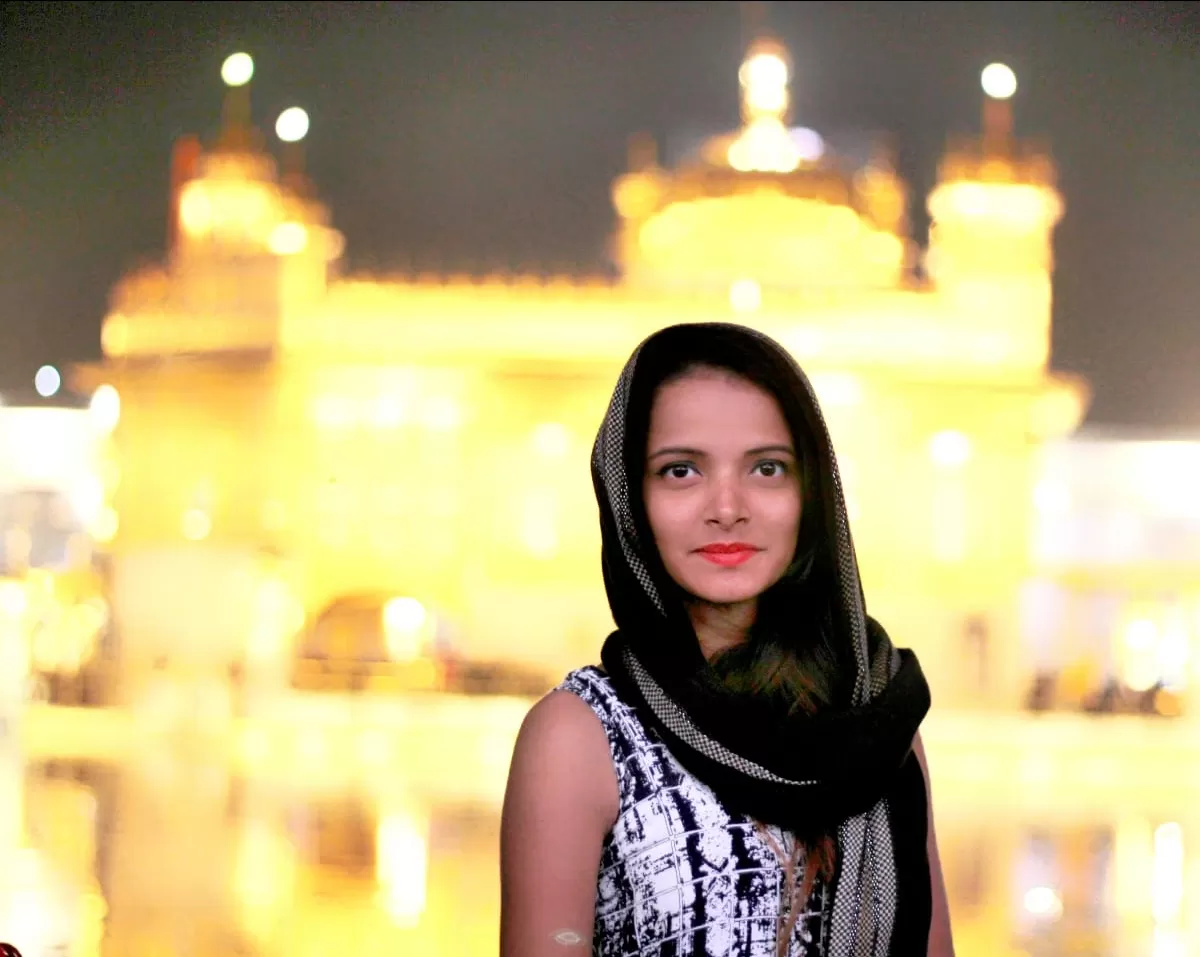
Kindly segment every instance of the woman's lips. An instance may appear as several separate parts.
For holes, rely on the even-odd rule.
[[[733,567],[743,564],[755,555],[760,550],[753,546],[743,543],[718,543],[698,549],[698,553],[709,562],[722,567]]]

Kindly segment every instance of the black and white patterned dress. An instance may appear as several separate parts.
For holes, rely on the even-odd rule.
[[[784,869],[777,854],[765,841],[750,818],[729,812],[710,788],[682,767],[661,741],[618,696],[604,672],[593,666],[571,672],[557,688],[576,694],[596,712],[607,734],[618,783],[620,813],[603,847],[597,890],[593,957],[710,957],[775,957],[777,928],[785,893]],[[818,880],[794,928],[788,957],[823,956],[827,888]],[[772,827],[769,834],[784,851],[792,846],[790,837]]]

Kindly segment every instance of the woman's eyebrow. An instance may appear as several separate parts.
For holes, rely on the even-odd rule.
[[[667,446],[658,449],[649,455],[647,459],[652,460],[664,455],[677,455],[695,458],[703,458],[708,455],[703,450],[684,446]],[[783,444],[772,444],[746,449],[745,456],[756,456],[771,453],[783,453],[795,458],[795,452],[791,445]]]
[[[680,446],[669,446],[658,449],[649,456],[650,460],[666,454],[688,456],[698,458],[704,457],[706,453],[701,450],[693,448]]]
[[[784,453],[794,457],[795,453],[792,446],[784,444],[773,444],[749,449],[745,455],[759,455],[773,452],[776,453]]]

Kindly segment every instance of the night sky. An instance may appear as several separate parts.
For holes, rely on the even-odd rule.
[[[613,222],[608,186],[625,166],[627,136],[643,129],[672,144],[738,126],[737,71],[745,42],[737,3],[586,3],[8,3],[0,7],[0,396],[27,389],[37,365],[95,357],[108,290],[124,269],[163,255],[169,150],[180,133],[214,134],[220,116],[220,61],[239,48],[255,55],[255,118],[265,131],[283,107],[302,104],[313,118],[307,148],[310,171],[348,241],[349,266],[366,270],[516,268],[597,272]],[[1200,3],[910,2],[897,3],[768,3],[769,24],[793,52],[793,121],[825,132],[888,131],[897,136],[902,170],[913,189],[915,228],[924,231],[923,202],[947,133],[978,130],[980,68],[994,59],[1010,63],[1021,81],[1015,104],[1018,132],[1050,137],[1068,210],[1058,232],[1054,365],[1089,376],[1097,391],[1090,422],[1200,431]]]

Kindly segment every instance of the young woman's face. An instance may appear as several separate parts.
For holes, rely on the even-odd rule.
[[[720,370],[700,369],[661,386],[652,405],[643,489],[644,501],[654,538],[666,570],[687,593],[702,601],[722,605],[751,601],[779,580],[794,558],[802,507],[798,463],[792,437],[778,404],[771,395],[749,381]]]

